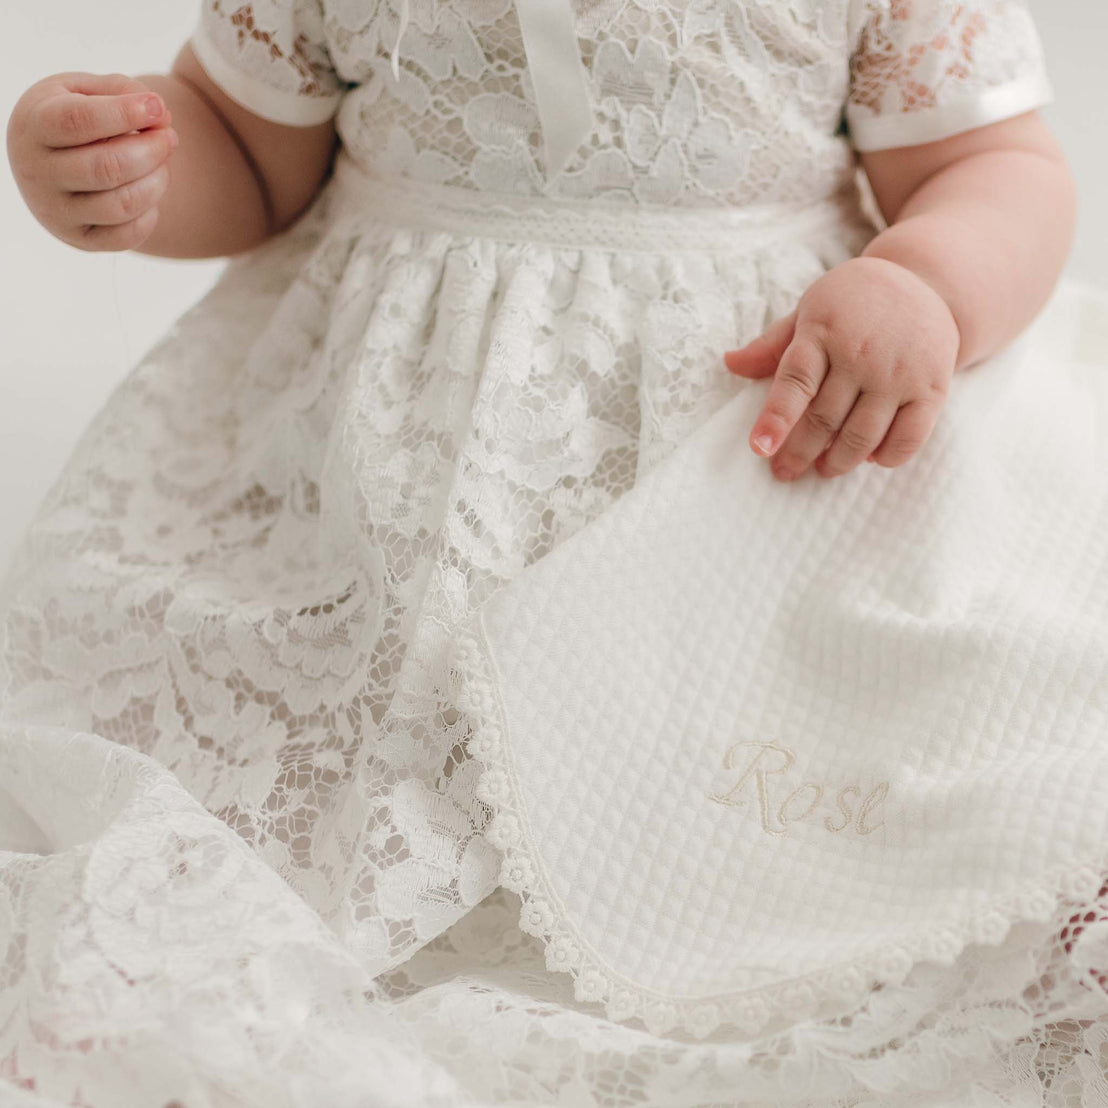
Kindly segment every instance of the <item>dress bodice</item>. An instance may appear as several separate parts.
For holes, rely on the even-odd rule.
[[[314,122],[336,112],[339,135],[354,158],[376,174],[499,192],[673,206],[744,205],[769,201],[804,204],[835,193],[856,168],[856,151],[925,141],[1038,106],[1050,98],[1039,41],[1026,8],[1016,0],[782,0],[450,0],[259,0],[233,9],[230,0],[206,0],[197,44],[202,59],[231,70],[246,100],[286,121]],[[567,137],[581,139],[551,164],[552,147]]]

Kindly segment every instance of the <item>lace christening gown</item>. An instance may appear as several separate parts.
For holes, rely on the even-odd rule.
[[[959,374],[931,442],[907,465],[782,485],[744,443],[768,384],[731,376],[721,359],[789,310],[820,273],[860,252],[877,229],[856,179],[856,152],[927,142],[1039,107],[1051,96],[1030,15],[1016,0],[253,0],[204,0],[192,46],[214,81],[259,116],[301,126],[335,117],[342,144],[331,179],[294,227],[229,264],[217,283],[136,366],[90,423],[7,572],[0,621],[0,1102],[22,1106],[652,1105],[1104,1105],[1108,1099],[1105,891],[1093,840],[1108,841],[1092,783],[1106,778],[1085,750],[1107,719],[1098,614],[1105,604],[1104,434],[1104,305],[1070,285],[1028,334],[1033,357],[998,359]],[[577,812],[541,803],[563,778],[526,761],[526,744],[566,706],[603,708],[623,687],[601,674],[553,697],[575,633],[613,660],[648,638],[646,620],[610,643],[573,606],[585,586],[560,593],[565,632],[522,678],[523,631],[547,567],[592,567],[610,595],[638,571],[611,536],[623,526],[644,545],[667,506],[707,496],[714,469],[667,501],[667,483],[728,440],[742,474],[727,485],[763,540],[803,496],[813,510],[767,557],[810,602],[835,557],[788,570],[788,553],[823,532],[846,544],[852,519],[901,504],[903,531],[946,510],[950,527],[928,527],[917,550],[865,555],[837,580],[878,610],[891,566],[918,575],[895,623],[903,635],[966,631],[963,651],[986,662],[1006,728],[1049,717],[1083,721],[1025,760],[1027,813],[1071,804],[1041,856],[997,834],[940,839],[962,810],[992,818],[981,764],[956,760],[945,798],[897,823],[932,762],[870,751],[870,763],[820,769],[782,728],[752,753],[781,757],[719,787],[706,818],[732,821],[712,864],[727,869],[729,842],[787,850],[804,838],[840,880],[832,897],[807,870],[818,918],[805,946],[776,946],[723,919],[658,846],[641,887],[591,940],[567,853],[542,855],[580,825]],[[1035,657],[968,630],[1000,582],[959,556],[977,504],[1011,504],[1035,466],[1055,483],[1052,524],[1081,540],[1059,563],[1057,581],[1083,581],[1078,618]],[[643,861],[637,763],[667,766],[664,795],[678,797],[695,774],[661,741],[603,769],[620,788],[602,795],[583,768],[564,776],[579,802],[624,813],[610,845],[579,846],[585,869]],[[645,745],[653,715],[670,711],[673,736],[692,734],[711,687],[690,674],[633,690],[652,713],[635,719]],[[1087,399],[1065,432],[1065,473],[1016,402],[1038,366],[1037,390]],[[706,944],[673,941],[668,974],[618,957],[688,922]],[[997,568],[1045,566],[1051,547],[996,530]],[[481,659],[471,619],[499,594],[523,598],[483,628],[500,669]],[[601,754],[621,741],[599,714],[562,730]],[[674,630],[711,620],[711,602],[691,591],[665,615]],[[992,872],[1009,908],[957,915]],[[937,662],[899,675],[896,694],[960,674]],[[836,695],[815,692],[804,727],[831,729]],[[907,862],[893,840],[900,827],[934,830]],[[728,571],[745,588],[760,568],[740,542]],[[524,728],[511,697],[551,697]],[[757,627],[798,627],[783,598]],[[909,894],[929,874],[946,875],[921,908]],[[842,639],[835,689],[845,689],[853,653]],[[773,672],[811,655],[795,636]],[[989,841],[998,860],[974,870],[972,844]],[[626,592],[645,614],[652,589],[640,582]],[[865,704],[890,692],[873,667]],[[908,934],[930,906],[947,922]],[[845,863],[879,858],[874,882]],[[653,824],[675,838],[676,812]],[[962,479],[930,481],[949,464]]]

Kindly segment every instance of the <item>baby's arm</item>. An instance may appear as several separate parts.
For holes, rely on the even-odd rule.
[[[128,250],[165,257],[198,258],[235,254],[254,247],[291,224],[318,193],[333,159],[336,141],[333,121],[306,127],[277,124],[261,118],[233,101],[209,78],[186,43],[168,75],[123,76],[61,73],[36,82],[18,101],[7,126],[8,152],[16,182],[33,215],[57,238],[83,250]],[[150,91],[158,95],[163,111],[152,119],[144,114],[143,104]]]
[[[862,154],[863,163],[889,227],[874,238],[859,257],[833,268],[805,292],[796,310],[742,350],[726,353],[730,370],[749,378],[776,375],[765,404],[750,433],[751,448],[774,457],[773,472],[784,480],[801,475],[814,460],[821,476],[841,475],[869,457],[886,467],[900,465],[915,453],[931,433],[954,372],[995,353],[1028,325],[1054,289],[1072,242],[1076,207],[1074,183],[1062,153],[1040,114],[1032,112],[927,144]],[[754,441],[766,433],[773,440],[766,450]]]
[[[1018,335],[1042,308],[1055,287],[1071,246],[1075,227],[1076,191],[1065,157],[1039,112],[1033,112],[924,145],[863,153],[860,158],[889,227],[870,242],[862,256],[887,259],[911,270],[938,291],[952,311],[962,339],[955,369],[962,369],[996,352]]]
[[[140,76],[168,104],[182,141],[173,162],[173,182],[162,203],[157,227],[141,249],[145,253],[178,257],[193,257],[230,253],[249,248],[289,226],[301,214],[317,194],[332,164],[337,140],[333,119],[314,126],[293,126],[267,121],[234,101],[211,80],[187,43],[177,55],[170,76]]]

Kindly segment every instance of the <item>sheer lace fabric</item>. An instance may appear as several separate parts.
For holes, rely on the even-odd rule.
[[[1027,8],[1001,0],[992,3],[935,5],[914,0],[869,3],[851,63],[851,93],[845,110],[855,147],[864,150],[934,141],[950,133],[1038,107],[1052,96],[1043,66],[1041,47]]]
[[[911,114],[956,100],[975,90],[1001,88],[1034,73],[1039,61],[1039,47],[1026,9],[1004,4],[953,5],[945,6],[901,0],[893,0],[889,5],[874,5],[852,59],[852,88],[849,105],[880,115]]]
[[[865,222],[830,227],[808,242],[771,242],[739,266],[728,253],[647,254],[562,249],[390,227],[362,214],[334,187],[291,235],[231,263],[223,279],[136,368],[89,429],[27,538],[6,630],[7,714],[92,732],[154,757],[288,879],[375,971],[388,967],[471,908],[496,885],[499,854],[478,835],[488,811],[473,795],[476,768],[464,754],[466,723],[452,703],[446,666],[452,627],[509,579],[599,513],[741,385],[711,355],[795,299],[827,267],[862,249]]]
[[[333,69],[323,36],[323,11],[316,3],[291,5],[274,0],[260,0],[242,5],[233,0],[208,0],[191,43],[203,65],[223,89],[261,115],[276,122],[304,125],[327,121],[334,113],[342,97],[342,83]]]
[[[447,660],[453,629],[505,583],[601,514],[743,386],[719,359],[789,309],[815,277],[862,249],[873,229],[856,211],[799,235],[790,217],[755,247],[663,249],[649,236],[619,247],[387,222],[359,205],[337,177],[298,225],[229,268],[106,401],[43,504],[5,581],[0,613],[0,959],[0,1074],[13,1103],[351,1104],[854,1105],[945,1103],[1095,1105],[1105,1098],[1104,889],[1051,906],[997,947],[970,948],[953,968],[924,965],[828,1019],[749,1038],[667,1035],[605,1019],[546,964],[542,941],[520,928],[520,898],[504,886],[467,744],[471,724],[451,697]],[[573,13],[600,123],[561,176],[548,180],[519,27],[509,0],[396,3],[205,0],[196,44],[213,77],[259,114],[294,124],[335,118],[347,155],[372,176],[475,195],[590,203],[652,213],[770,204],[802,213],[851,186],[855,153],[839,125],[845,107],[893,120],[896,141],[909,137],[915,110],[999,112],[981,94],[1015,81],[1042,97],[1041,62],[1032,28],[1013,4],[895,4],[576,2]]]
[[[589,77],[598,126],[554,180],[544,177],[540,122],[513,0],[333,0],[268,0],[242,5],[233,0],[205,0],[196,41],[215,44],[203,54],[253,82],[241,91],[249,107],[297,118],[301,110],[288,96],[300,89],[300,102],[334,110],[342,141],[358,161],[380,174],[496,191],[647,204],[706,206],[817,200],[833,192],[853,172],[853,148],[839,125],[845,110],[854,129],[866,132],[868,148],[923,141],[1040,105],[1050,96],[1036,30],[1020,0],[786,0],[700,0],[689,5],[649,0],[574,0],[572,5],[581,56]],[[880,119],[879,141],[868,134]],[[927,135],[918,137],[925,108]],[[333,93],[345,88],[339,107]]]

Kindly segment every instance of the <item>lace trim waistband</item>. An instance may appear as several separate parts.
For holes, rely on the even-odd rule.
[[[735,207],[686,208],[512,195],[373,174],[340,148],[335,164],[333,185],[340,203],[356,218],[403,226],[520,242],[538,242],[569,247],[627,250],[735,252],[831,230],[868,225],[854,183],[827,199],[808,205],[770,204]]]

